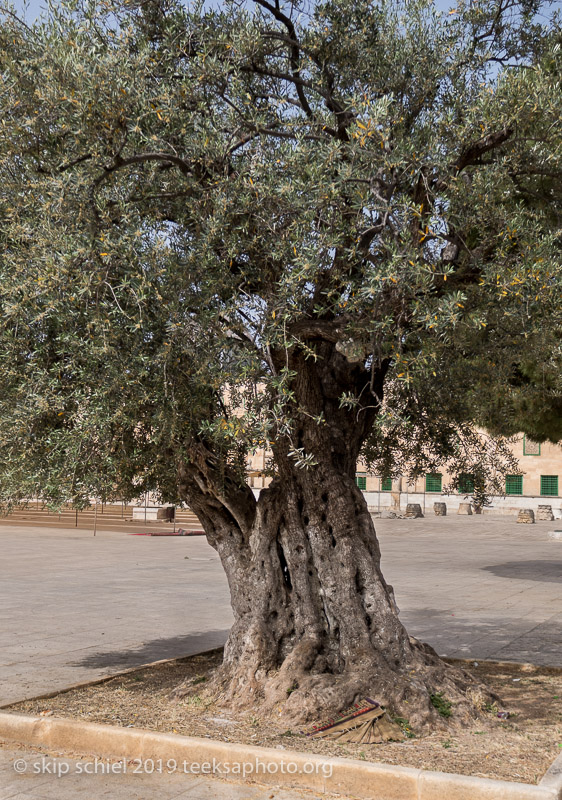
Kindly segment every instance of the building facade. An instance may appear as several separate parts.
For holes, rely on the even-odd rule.
[[[482,509],[483,513],[513,514],[522,508],[530,508],[536,511],[539,505],[551,505],[555,518],[562,518],[562,446],[558,444],[534,442],[521,433],[515,439],[511,447],[519,466],[519,474],[507,475],[505,479],[505,495],[492,497],[490,505]],[[468,502],[473,488],[469,475],[465,476],[458,491],[451,493],[445,492],[453,477],[446,468],[413,481],[404,476],[386,480],[362,470],[359,464],[356,476],[356,483],[365,493],[368,504],[372,510],[402,510],[407,503],[419,503],[427,510],[435,502],[445,502],[451,510],[456,510],[461,502]]]
[[[520,474],[506,475],[505,486],[505,495],[491,498],[491,504],[482,509],[483,513],[513,514],[522,508],[530,508],[536,511],[539,505],[546,504],[551,505],[555,518],[562,518],[562,446],[558,444],[534,442],[521,433],[512,444],[512,451],[518,463]],[[445,502],[451,511],[456,511],[460,503],[469,501],[472,490],[470,476],[466,476],[461,482],[460,492],[444,493],[453,476],[444,467],[440,472],[429,473],[413,482],[405,476],[384,479],[367,471],[362,465],[358,464],[356,476],[357,485],[364,493],[371,511],[405,510],[407,503],[419,503],[426,510],[431,510],[434,502]],[[267,455],[262,449],[251,455],[249,484],[256,490],[263,488],[270,481],[265,475]]]

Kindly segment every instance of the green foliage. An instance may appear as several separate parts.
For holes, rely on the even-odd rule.
[[[432,705],[438,712],[442,717],[447,718],[452,715],[452,703],[448,700],[444,696],[442,692],[436,692],[430,696],[430,700]]]
[[[192,695],[187,697],[185,702],[188,706],[199,707],[204,706],[205,702],[203,698],[199,695]]]
[[[395,723],[399,725],[406,738],[416,738],[415,734],[412,730],[408,719],[396,716],[392,718]]]
[[[506,435],[522,428],[538,440],[562,436],[551,415],[561,404],[560,218],[561,158],[560,24],[537,2],[461,2],[451,14],[440,14],[429,0],[403,2],[328,0],[305,12],[297,6],[224,2],[217,11],[175,2],[64,1],[29,29],[6,8],[0,38],[3,114],[0,123],[0,359],[0,493],[4,502],[40,493],[54,502],[136,496],[146,488],[158,488],[165,499],[178,499],[178,465],[212,452],[213,469],[226,482],[243,482],[247,452],[285,436],[298,464],[313,470],[316,454],[304,450],[294,429],[296,375],[287,358],[299,349],[310,360],[319,359],[319,342],[330,341],[349,363],[366,369],[364,392],[341,390],[341,403],[353,412],[384,402],[364,449],[367,460],[386,476],[407,465],[412,475],[432,470],[441,458],[453,459],[455,471],[471,473],[485,496],[489,473],[506,458],[500,442],[481,446],[471,433],[474,420]],[[324,426],[322,414],[298,408]]]

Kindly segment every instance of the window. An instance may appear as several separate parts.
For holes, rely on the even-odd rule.
[[[425,486],[426,492],[436,492],[441,493],[442,489],[442,473],[427,473],[425,480]]]
[[[381,481],[381,491],[388,492],[392,491],[392,478],[382,478]]]
[[[366,489],[366,475],[364,474],[356,474],[356,478],[355,479],[357,487],[363,491],[367,490]]]
[[[523,476],[519,475],[506,475],[506,495],[523,495]]]
[[[540,443],[529,440],[525,434],[523,442],[523,454],[527,456],[540,456],[541,452],[541,447]]]
[[[474,480],[473,475],[466,473],[461,473],[459,476],[459,484],[458,488],[459,494],[466,495],[474,493]]]
[[[558,476],[552,475],[541,475],[541,482],[540,491],[541,495],[550,496],[558,496]]]

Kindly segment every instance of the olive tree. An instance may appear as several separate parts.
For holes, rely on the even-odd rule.
[[[501,441],[479,439],[474,427],[488,424],[496,433],[514,432],[525,408],[540,408],[542,438],[560,394],[560,36],[558,22],[535,0],[480,0],[441,14],[429,0],[329,0],[312,4],[274,0],[186,7],[175,0],[65,2],[30,28],[5,6],[1,35],[0,201],[2,252],[0,259],[0,491],[5,504],[39,493],[53,503],[85,503],[89,497],[134,497],[148,487],[195,510],[228,578],[235,619],[214,685],[234,704],[274,706],[295,720],[335,712],[366,691],[420,728],[435,718],[430,696],[439,689],[455,702],[458,717],[475,712],[476,690],[467,674],[444,664],[432,649],[407,634],[380,568],[380,552],[371,516],[354,479],[358,457],[384,476],[405,468],[413,477],[443,461],[477,476],[481,492],[489,491],[505,460]],[[248,454],[261,447],[270,451],[270,485],[256,497],[246,481]]]

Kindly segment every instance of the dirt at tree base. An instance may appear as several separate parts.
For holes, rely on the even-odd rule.
[[[484,662],[462,664],[476,679],[484,683],[501,698],[511,716],[506,720],[497,719],[497,708],[490,707],[480,720],[462,729],[452,726],[449,733],[445,727],[431,735],[417,738],[415,729],[404,741],[370,745],[339,744],[308,737],[297,730],[286,730],[274,717],[262,718],[251,711],[236,712],[206,698],[204,688],[212,672],[221,664],[222,651],[208,653],[142,669],[97,685],[62,693],[52,698],[15,704],[9,710],[31,714],[51,712],[56,716],[84,719],[92,722],[137,727],[166,732],[332,756],[337,756],[468,775],[536,784],[562,749],[562,669],[512,664],[506,665]],[[170,695],[179,684],[191,679],[193,694],[176,702],[170,702]],[[450,719],[454,721],[454,705]]]

